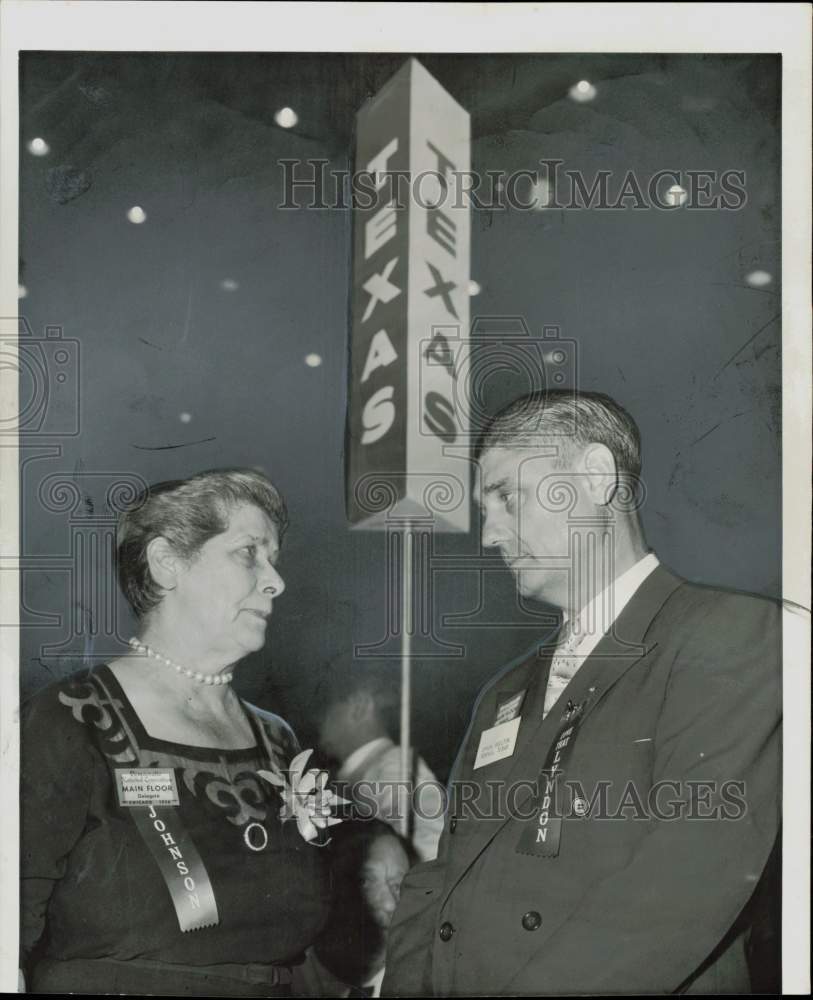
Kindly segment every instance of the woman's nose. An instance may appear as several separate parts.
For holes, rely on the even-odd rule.
[[[273,597],[279,597],[285,589],[285,584],[280,574],[273,565],[268,564],[267,570],[263,576],[262,587],[263,592]]]

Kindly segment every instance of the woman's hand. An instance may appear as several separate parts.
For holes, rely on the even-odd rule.
[[[18,993],[26,993],[26,988],[25,976],[22,969],[18,969]]]

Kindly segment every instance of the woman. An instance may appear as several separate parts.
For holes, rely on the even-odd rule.
[[[29,990],[38,992],[157,993],[176,995],[290,995],[291,969],[318,935],[327,915],[329,891],[324,852],[301,836],[302,823],[283,821],[286,772],[299,747],[285,721],[241,701],[231,686],[235,663],[264,646],[268,619],[285,586],[276,566],[287,517],[283,500],[266,477],[252,470],[216,470],[152,487],[121,519],[118,542],[119,582],[141,625],[128,655],[40,691],[24,709],[22,780],[22,941]]]

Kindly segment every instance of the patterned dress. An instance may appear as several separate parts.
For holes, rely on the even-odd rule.
[[[280,819],[281,799],[275,787],[257,775],[258,769],[284,773],[298,749],[293,732],[282,719],[243,703],[257,742],[253,748],[232,750],[193,747],[155,739],[147,733],[111,670],[105,665],[50,686],[24,705],[22,737],[21,936],[30,989],[48,992],[166,992],[195,995],[288,993],[288,967],[297,964],[325,922],[329,901],[327,853],[302,839],[294,821]],[[169,843],[191,844],[202,864],[213,894],[217,922],[185,931],[157,858],[167,841],[152,844],[142,828],[151,809],[122,805],[121,773],[154,768],[145,775],[173,772],[178,804],[160,808],[169,826],[157,825],[154,830],[178,829]],[[180,859],[173,874],[185,871],[180,847],[169,854]]]

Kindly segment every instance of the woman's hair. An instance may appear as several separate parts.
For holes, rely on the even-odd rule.
[[[141,619],[161,601],[164,589],[152,578],[146,551],[153,538],[164,537],[182,558],[190,560],[209,539],[227,530],[230,513],[243,504],[257,507],[267,515],[276,528],[281,542],[289,522],[284,499],[263,473],[250,469],[216,469],[201,472],[187,479],[162,482],[148,487],[120,517],[117,530],[117,567],[120,586],[135,614]]]

